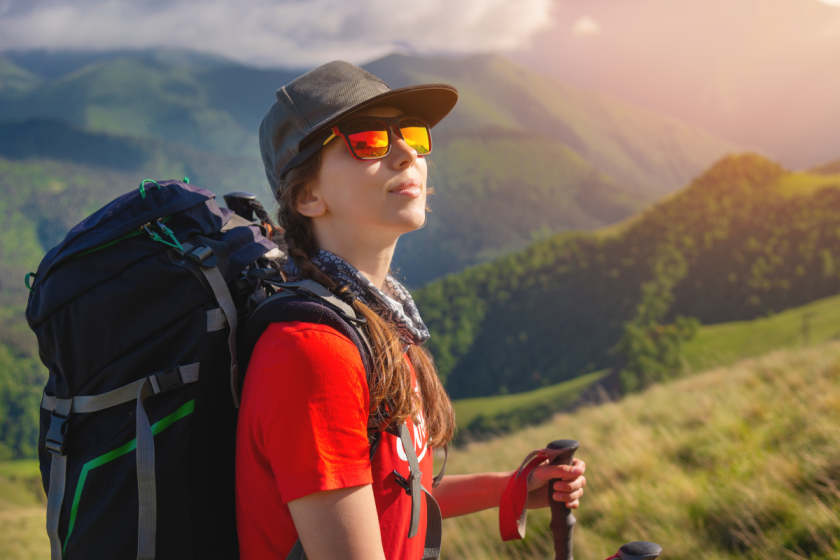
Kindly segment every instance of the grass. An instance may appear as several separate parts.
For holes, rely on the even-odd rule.
[[[485,442],[473,443],[450,454],[449,473],[509,470],[528,452],[558,438],[575,438],[582,443],[578,456],[588,462],[587,491],[577,517],[575,556],[581,560],[607,558],[623,542],[635,540],[657,541],[666,549],[662,559],[837,558],[840,553],[840,390],[840,343],[834,342],[809,348],[781,351],[660,386],[617,402],[556,416],[550,423]],[[531,512],[527,539],[514,543],[500,543],[496,509],[444,522],[444,546],[447,556],[472,560],[507,558],[523,559],[552,557],[547,511]]]
[[[49,558],[50,553],[49,544],[45,529],[46,521],[46,497],[43,491],[37,460],[0,462],[0,558],[7,560],[31,560]]]

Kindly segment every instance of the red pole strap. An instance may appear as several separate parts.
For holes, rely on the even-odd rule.
[[[524,538],[526,530],[526,523],[527,511],[525,507],[528,495],[528,486],[527,482],[529,474],[538,466],[548,459],[549,455],[543,448],[532,452],[527,456],[520,467],[514,473],[509,480],[501,500],[499,511],[499,523],[501,536],[503,541],[518,540]]]

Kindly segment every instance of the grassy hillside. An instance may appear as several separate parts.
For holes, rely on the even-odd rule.
[[[454,400],[458,431],[458,441],[463,442],[518,430],[526,426],[539,424],[551,418],[554,414],[571,406],[586,389],[603,378],[608,374],[608,370],[595,372],[555,385],[522,393]]]
[[[757,155],[725,158],[681,192],[670,197],[608,235],[566,234],[539,241],[524,250],[430,284],[416,293],[416,299],[433,335],[430,344],[452,396],[459,398],[518,392],[556,383],[611,366],[622,359],[610,352],[624,332],[624,323],[643,315],[668,323],[678,315],[695,317],[705,324],[751,319],[836,294],[840,288],[840,229],[840,175],[815,178],[806,174],[792,174]]]
[[[575,557],[583,559],[601,559],[613,554],[621,543],[634,540],[651,540],[664,546],[664,559],[705,559],[836,558],[840,550],[840,470],[840,430],[840,344],[832,343],[808,349],[779,351],[764,357],[660,386],[621,401],[556,417],[552,422],[487,442],[477,443],[451,453],[447,474],[513,469],[528,452],[558,438],[575,438],[582,443],[577,455],[587,463],[587,485],[581,508],[576,512]],[[514,543],[500,542],[496,509],[444,522],[444,548],[449,556],[473,560],[550,558],[553,553],[546,510],[530,513],[527,539]]]

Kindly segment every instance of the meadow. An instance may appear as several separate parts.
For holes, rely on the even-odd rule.
[[[556,438],[575,438],[582,443],[578,456],[588,463],[587,486],[575,534],[575,556],[580,560],[606,559],[625,541],[652,540],[664,546],[663,559],[719,559],[838,558],[840,551],[840,384],[840,341],[783,350],[660,385],[613,402],[558,415],[547,423],[487,441],[471,443],[450,453],[449,474],[515,469],[520,457]],[[44,516],[35,463],[31,461],[0,463],[0,557],[10,560],[46,557],[48,545],[43,528]],[[526,540],[506,544],[499,540],[497,509],[444,522],[444,557],[469,560],[553,558],[547,510],[531,512]]]
[[[840,343],[832,342],[808,348],[781,351],[654,387],[616,402],[559,415],[548,423],[485,442],[476,442],[450,454],[449,473],[514,469],[518,458],[556,438],[575,438],[582,443],[577,456],[588,463],[587,484],[575,534],[575,557],[581,560],[601,559],[613,554],[622,542],[649,539],[664,546],[664,559],[722,559],[837,558],[840,554],[840,384]],[[444,521],[444,549],[447,557],[473,560],[553,558],[547,511],[531,513],[525,541],[501,543],[496,509],[475,515]]]

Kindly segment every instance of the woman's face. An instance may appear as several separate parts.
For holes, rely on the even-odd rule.
[[[358,160],[352,157],[342,137],[336,137],[323,149],[322,163],[318,177],[298,202],[298,211],[312,218],[316,236],[347,236],[355,241],[361,234],[365,237],[375,236],[379,242],[394,242],[400,235],[421,228],[425,221],[427,168],[426,160],[391,130],[392,146],[389,154],[384,158],[375,160]],[[404,113],[394,108],[375,108],[356,113],[352,116],[396,117]]]

